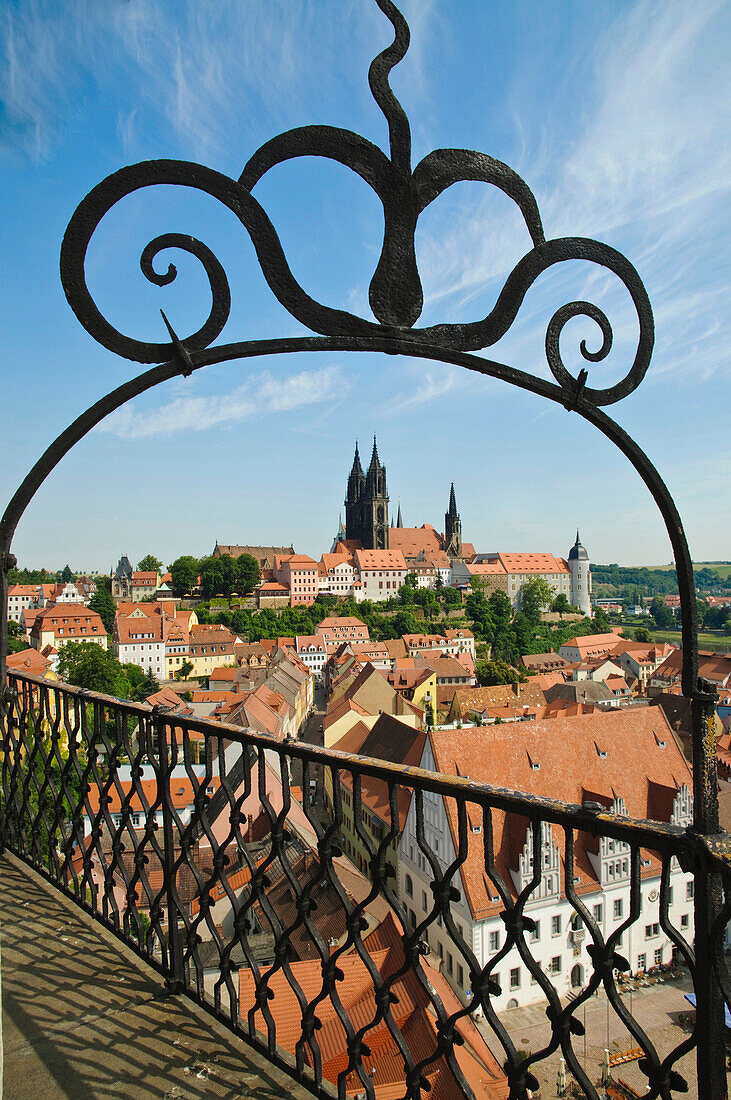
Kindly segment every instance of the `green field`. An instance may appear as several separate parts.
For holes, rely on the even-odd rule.
[[[695,571],[706,568],[712,570],[718,573],[722,578],[727,579],[731,574],[731,563],[727,562],[720,563],[714,562],[693,562],[693,567]],[[669,571],[675,568],[674,564],[663,564],[665,565],[647,566],[638,566],[635,568],[646,568],[659,571]]]
[[[725,635],[718,632],[711,633],[702,631],[698,636],[699,648],[705,650],[713,650],[724,653],[731,651],[731,636]],[[680,643],[682,639],[681,630],[664,630],[650,629],[650,633],[654,642]],[[626,628],[631,632],[631,626]]]

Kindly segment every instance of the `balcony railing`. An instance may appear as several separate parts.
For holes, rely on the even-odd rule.
[[[145,958],[175,991],[185,993],[319,1096],[379,1096],[379,1043],[387,1042],[403,1066],[403,1097],[419,1098],[441,1073],[445,1096],[474,1096],[460,1055],[465,1026],[478,1019],[507,1075],[504,1094],[520,1098],[536,1087],[535,1066],[560,1052],[582,1095],[600,1096],[575,1047],[583,1032],[581,1007],[603,986],[610,1011],[642,1052],[639,1064],[652,1096],[669,1097],[685,1093],[685,1076],[698,1051],[698,1095],[713,1096],[713,1080],[725,1079],[723,1017],[709,993],[716,982],[729,989],[721,938],[731,911],[729,870],[712,843],[679,826],[614,816],[595,804],[573,805],[293,742],[279,742],[233,726],[202,721],[11,672],[3,703],[1,842]],[[672,1050],[657,1050],[621,990],[630,966],[619,943],[641,924],[641,871],[650,855],[659,862],[659,924],[678,964],[688,968],[698,1003],[697,1023]],[[565,898],[572,910],[571,943],[586,952],[587,974],[571,999],[561,995],[558,973],[536,959],[534,904],[541,879],[543,823],[549,823],[562,849]],[[577,838],[584,833],[629,845],[629,909],[607,937],[575,886]],[[504,931],[499,949],[481,962],[463,932],[459,875],[473,844],[479,843],[486,883],[500,909]],[[502,1018],[508,979],[504,961],[513,949],[543,995],[551,1040],[526,1058],[516,1047]],[[400,836],[399,800],[406,791],[415,810],[417,852],[432,886],[425,912],[418,920],[399,890],[394,867]],[[532,832],[532,877],[517,894],[498,865],[493,844],[495,820],[505,814],[519,816]],[[427,840],[424,809],[433,794],[453,801],[457,824],[455,857],[446,864]],[[352,790],[351,815],[370,889],[356,901],[343,883],[343,788]],[[671,875],[693,873],[697,951],[670,919]],[[379,898],[395,915],[397,965],[379,968],[370,912]],[[391,827],[379,836],[367,825],[360,793],[364,777],[376,777],[386,784]],[[430,980],[429,943],[439,929],[457,961],[448,980],[461,1003]],[[430,1042],[413,1039],[404,1012],[404,990],[433,1020]],[[369,992],[352,1013],[343,991],[356,973]],[[712,929],[705,925],[710,881],[725,899]],[[317,903],[325,891],[336,900],[326,923]],[[304,857],[296,820],[311,831],[311,850]],[[332,1059],[333,1027],[340,1037],[338,1058]]]

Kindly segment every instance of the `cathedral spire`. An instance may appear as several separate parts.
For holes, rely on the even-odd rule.
[[[373,450],[369,470],[377,470],[381,466],[377,450],[376,437],[374,433]]]
[[[402,513],[401,511],[400,498],[399,500],[396,526],[399,528],[403,527]]]
[[[449,507],[448,514],[453,517],[457,516],[456,498],[455,493],[454,484],[452,481],[450,492]]]
[[[360,460],[358,442],[356,439],[355,451],[351,475],[356,474],[363,476],[363,472]]]

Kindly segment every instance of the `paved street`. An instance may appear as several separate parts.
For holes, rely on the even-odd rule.
[[[662,1059],[690,1033],[680,1022],[680,1017],[694,1011],[684,999],[684,994],[693,991],[690,977],[684,977],[637,990],[623,997],[625,1003],[654,1044]],[[586,1026],[586,1037],[575,1037],[574,1049],[591,1080],[598,1085],[600,1081],[600,1070],[605,1047],[611,1055],[636,1047],[637,1043],[623,1026],[610,1006],[607,1013],[607,999],[602,991],[578,1012],[578,1019]],[[550,1026],[546,1016],[544,1004],[502,1012],[501,1019],[518,1049],[535,1052],[547,1045],[550,1037]],[[541,1085],[541,1097],[555,1097],[560,1051],[532,1068]],[[645,1093],[646,1081],[635,1060],[613,1068],[612,1075],[615,1080],[622,1079],[641,1095]],[[676,1063],[676,1068],[688,1082],[688,1096],[697,1097],[697,1078],[695,1064],[695,1050]],[[502,1049],[494,1034],[484,1020],[478,1020],[478,1026],[501,1063],[504,1057]]]

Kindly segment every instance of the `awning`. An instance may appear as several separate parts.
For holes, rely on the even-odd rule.
[[[731,1029],[731,1013],[727,1005],[724,1004],[725,1018],[725,1024],[727,1028]],[[688,1001],[695,1009],[696,1005],[696,998],[695,994],[685,994],[685,1000]]]

